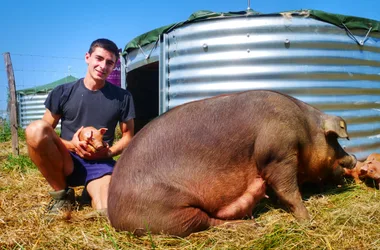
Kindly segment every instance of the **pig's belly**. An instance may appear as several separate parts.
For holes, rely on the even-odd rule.
[[[241,196],[236,198],[233,202],[228,205],[221,208],[215,214],[216,218],[228,220],[237,219],[241,219],[248,216],[252,218],[252,211],[256,204],[265,196],[265,192],[266,188],[265,181],[261,177],[257,177],[253,182]]]

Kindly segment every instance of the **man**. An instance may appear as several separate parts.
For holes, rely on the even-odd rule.
[[[98,39],[92,43],[89,50],[85,55],[85,60],[88,65],[86,76],[75,82],[64,84],[56,87],[49,94],[45,102],[46,110],[42,120],[32,122],[26,129],[26,141],[30,158],[33,161],[54,191],[50,192],[52,202],[47,209],[54,213],[60,210],[71,210],[71,206],[75,201],[74,190],[70,187],[84,185],[91,199],[91,206],[99,211],[106,211],[107,206],[108,188],[115,162],[112,157],[120,154],[134,136],[134,123],[135,111],[132,96],[128,91],[120,88],[109,83],[105,80],[115,67],[119,55],[117,46],[111,41],[107,39]],[[78,135],[84,126],[93,126],[98,129],[103,127],[108,129],[104,135],[104,141],[109,144],[103,149],[95,153],[88,149],[86,141],[79,141]],[[115,129],[118,122],[122,133],[122,138],[113,144]],[[54,129],[61,119],[61,134],[59,138]]]

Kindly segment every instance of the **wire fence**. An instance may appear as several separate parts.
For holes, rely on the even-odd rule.
[[[26,89],[35,88],[58,81],[66,77],[71,76],[78,78],[84,77],[87,68],[84,58],[65,56],[53,56],[39,55],[21,54],[9,52],[14,74],[16,93]],[[7,73],[4,59],[2,59],[3,62],[0,68],[0,138],[7,138],[9,131],[9,119],[10,115],[9,100],[9,86]]]

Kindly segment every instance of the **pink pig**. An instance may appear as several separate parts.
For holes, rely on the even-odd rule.
[[[380,163],[380,154],[378,153],[374,153],[370,154],[367,158],[367,161],[374,160],[379,161]]]
[[[354,178],[356,184],[357,183],[362,183],[361,179],[363,179],[370,178],[374,180],[377,186],[379,186],[380,182],[380,154],[376,153],[372,153],[374,154],[369,155],[365,161],[363,162],[358,161],[354,169],[349,169],[345,168],[344,171],[345,176],[350,176]]]
[[[86,141],[88,145],[88,149],[93,152],[99,151],[100,150],[104,148],[106,144],[103,140],[103,136],[104,134],[107,130],[107,128],[100,128],[99,130],[91,126],[87,126],[89,127],[84,127],[78,136],[80,141]]]

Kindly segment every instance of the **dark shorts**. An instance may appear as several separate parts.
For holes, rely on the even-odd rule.
[[[102,177],[106,175],[110,175],[113,171],[116,161],[112,159],[102,160],[87,160],[80,158],[77,154],[70,152],[73,161],[74,169],[70,175],[66,177],[67,184],[72,187],[79,186],[85,186],[91,181]]]

